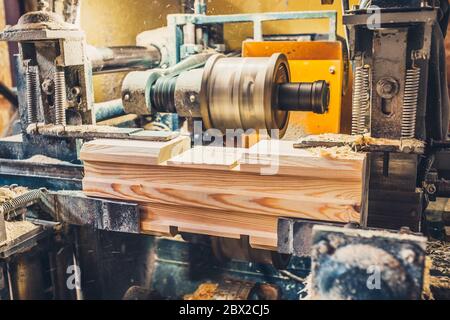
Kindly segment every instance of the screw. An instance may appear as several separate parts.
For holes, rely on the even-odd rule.
[[[437,192],[437,188],[436,187],[434,184],[430,184],[426,186],[426,190],[428,194],[433,195]]]
[[[130,102],[131,97],[129,93],[127,93],[123,96],[123,100],[128,102],[129,100]]]
[[[333,74],[333,76],[336,72],[336,67],[335,66],[331,66],[329,69],[330,74]]]
[[[197,100],[196,99],[195,95],[191,95],[190,98],[190,102],[193,103]]]

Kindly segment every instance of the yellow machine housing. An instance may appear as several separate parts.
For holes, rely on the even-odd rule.
[[[324,80],[328,82],[330,86],[330,103],[329,112],[323,115],[302,112],[292,113],[291,118],[291,127],[296,127],[297,131],[300,135],[309,135],[327,133],[347,133],[351,122],[351,115],[350,104],[346,103],[351,95],[344,87],[346,74],[345,73],[345,60],[343,44],[340,42],[318,41],[299,42],[289,41],[271,41],[263,42],[247,41],[243,43],[243,48],[242,52],[244,57],[269,57],[275,53],[283,53],[288,57],[291,74],[291,81],[296,82],[313,82],[319,80]]]

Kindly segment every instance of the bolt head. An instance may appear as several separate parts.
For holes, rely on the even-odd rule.
[[[397,80],[393,78],[383,78],[377,83],[377,87],[376,87],[378,95],[386,99],[391,99],[398,94],[399,90],[399,84]]]
[[[432,195],[436,193],[437,191],[437,189],[435,185],[433,184],[429,184],[426,188],[428,194]]]

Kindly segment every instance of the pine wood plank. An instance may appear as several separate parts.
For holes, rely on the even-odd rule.
[[[264,175],[288,175],[300,177],[325,178],[329,178],[346,180],[349,179],[362,181],[366,158],[365,154],[353,152],[348,152],[343,156],[339,154],[334,155],[324,149],[295,149],[292,141],[273,141],[263,140],[244,154],[240,161],[240,171],[245,172],[251,172]]]
[[[306,219],[347,223],[360,221],[359,204],[351,200],[304,197],[293,195],[272,195],[268,192],[257,192],[237,190],[233,188],[225,189],[217,189],[182,185],[164,184],[156,182],[150,183],[143,183],[139,181],[119,181],[115,179],[96,178],[88,176],[83,181],[83,189],[86,194],[93,197],[111,198],[142,203],[154,203],[169,204],[230,211],[239,211],[256,214],[291,217]]]
[[[249,236],[252,247],[276,250],[277,246],[277,218],[258,214],[252,215],[237,212],[216,210],[208,210],[185,206],[164,205],[156,204],[149,204],[141,206],[141,228],[144,233],[159,233],[164,232],[169,235],[171,228],[177,228],[179,233],[185,233],[202,234],[211,236],[224,237],[235,239],[239,239],[243,236]]]
[[[351,180],[317,179],[309,177],[301,178],[290,176],[281,177],[277,176],[261,176],[251,173],[232,172],[194,168],[189,168],[165,166],[146,166],[138,165],[130,166],[122,164],[105,164],[98,162],[88,162],[84,164],[87,178],[101,180],[107,178],[117,182],[122,181],[134,182],[138,185],[146,185],[157,184],[175,187],[179,186],[189,188],[201,188],[207,193],[211,190],[218,190],[222,193],[237,192],[235,193],[257,192],[278,197],[289,197],[293,199],[308,198],[315,198],[324,201],[331,199],[343,200],[347,203],[359,205],[362,195],[362,188],[360,182]],[[84,187],[87,188],[87,179]]]
[[[237,167],[240,159],[247,150],[240,148],[207,147],[195,147],[167,161],[167,165],[175,167],[194,168],[224,170],[231,170]]]

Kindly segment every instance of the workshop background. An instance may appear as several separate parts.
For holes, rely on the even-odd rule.
[[[182,13],[185,9],[184,0],[120,0],[83,0],[81,10],[81,27],[86,33],[88,43],[98,47],[104,46],[135,45],[136,37],[139,33],[166,25],[166,15],[174,13]],[[332,5],[322,5],[320,0],[309,1],[295,0],[267,0],[253,1],[231,0],[208,0],[208,14],[221,14],[298,11],[313,10],[336,10],[340,13],[340,2],[336,2]],[[265,34],[286,33],[317,33],[324,32],[328,29],[327,21],[292,21],[279,22],[268,22],[263,25]],[[120,84],[125,74],[109,74],[96,76],[94,80],[95,102],[100,102],[120,97]],[[4,28],[5,24],[15,24],[20,14],[14,11],[20,10],[19,3],[23,2],[22,9],[28,11],[36,8],[36,0],[0,0],[0,29]],[[252,33],[251,24],[247,23],[228,24],[225,29],[225,38],[228,46],[233,49],[239,50],[243,40],[250,37]],[[6,43],[2,42],[0,46],[0,81],[7,85],[11,85],[10,60]],[[0,96],[0,136],[6,136],[14,114],[13,108]],[[341,17],[339,17],[338,31],[340,36],[345,35]],[[5,3],[9,12],[5,13]],[[352,0],[351,4],[359,1]],[[16,48],[11,48],[13,53]]]
[[[363,263],[367,254],[375,258],[374,263],[383,263],[383,255],[366,247],[382,245],[395,252],[395,259],[409,264],[416,291],[403,288],[407,282],[394,276],[390,288],[399,288],[416,299],[422,294],[422,281],[425,288],[448,283],[446,249],[432,249],[426,252],[426,237],[414,238],[419,243],[418,251],[400,250],[405,243],[395,240],[393,248],[382,241],[362,240],[363,245],[358,242],[337,241],[335,233],[343,230],[358,237],[373,231],[353,229],[353,223],[342,229],[349,221],[361,223],[362,227],[381,228],[383,238],[387,229],[401,229],[398,240],[414,231],[429,232],[436,239],[448,239],[449,229],[445,226],[450,178],[448,140],[431,141],[425,152],[425,129],[447,123],[446,117],[433,117],[438,108],[449,109],[441,56],[421,55],[415,59],[419,44],[431,39],[431,28],[425,29],[426,22],[435,21],[434,13],[417,3],[417,12],[424,15],[418,27],[416,12],[408,8],[397,22],[386,22],[381,31],[387,47],[379,45],[375,32],[365,30],[349,41],[352,51],[361,39],[377,39],[363,47],[362,59],[355,61],[354,124],[350,119],[351,73],[344,52],[346,52],[340,0],[326,6],[324,0],[260,0],[261,1],[207,0],[209,15],[334,10],[337,14],[339,41],[331,41],[335,50],[324,50],[324,43],[316,43],[313,59],[303,62],[295,75],[314,79],[288,79],[290,83],[276,83],[278,73],[270,80],[271,88],[278,87],[276,104],[274,99],[254,100],[254,93],[271,92],[267,87],[246,91],[243,99],[215,105],[210,98],[220,96],[223,85],[214,87],[209,84],[226,77],[223,74],[241,70],[234,63],[242,63],[242,59],[235,56],[210,68],[183,71],[175,82],[184,84],[193,82],[192,72],[201,71],[198,83],[207,81],[206,86],[195,90],[195,95],[181,86],[182,91],[175,86],[175,95],[170,92],[159,103],[159,94],[170,91],[154,82],[154,87],[139,80],[145,88],[150,88],[151,108],[146,105],[143,113],[135,109],[134,88],[123,92],[120,106],[134,105],[128,115],[136,117],[132,128],[105,127],[105,120],[94,126],[98,116],[90,110],[103,110],[91,102],[91,78],[86,76],[91,70],[89,63],[76,66],[77,77],[74,77],[73,62],[63,65],[56,58],[59,53],[79,53],[68,56],[86,57],[65,43],[70,38],[52,40],[54,47],[44,46],[33,37],[21,38],[19,45],[24,49],[17,60],[21,121],[16,121],[13,135],[10,136],[16,108],[10,91],[15,87],[13,57],[18,45],[0,43],[0,135],[9,136],[7,139],[0,139],[0,178],[5,180],[5,194],[13,193],[11,196],[5,197],[0,216],[6,222],[3,225],[14,225],[19,219],[31,217],[30,224],[43,223],[45,231],[54,236],[59,245],[47,241],[42,269],[51,271],[48,281],[56,279],[50,291],[43,283],[34,285],[45,290],[8,290],[10,298],[25,298],[44,293],[49,297],[63,297],[67,288],[65,275],[59,276],[60,271],[65,270],[66,262],[80,267],[83,270],[83,286],[78,292],[70,292],[70,298],[129,298],[128,292],[140,292],[146,298],[188,297],[200,283],[211,285],[210,280],[229,272],[240,278],[253,281],[249,276],[253,271],[258,282],[262,276],[265,283],[273,274],[277,286],[270,292],[284,297],[297,299],[306,281],[315,288],[315,278],[327,283],[327,277],[336,278],[334,253],[344,249],[353,254],[341,256],[349,259],[344,276],[350,275],[351,281],[341,281],[338,276],[336,283],[353,284],[355,272],[353,269],[354,246],[362,250]],[[256,172],[256,167],[248,168],[240,154],[237,160],[218,169],[205,161],[200,167],[183,167],[178,161],[180,156],[201,153],[209,147],[191,148],[190,138],[175,132],[144,132],[154,122],[164,124],[148,115],[149,109],[155,117],[166,117],[165,112],[173,112],[173,106],[167,97],[176,99],[177,92],[193,104],[207,90],[208,115],[216,109],[218,121],[226,118],[236,104],[237,115],[246,107],[240,100],[271,106],[254,115],[266,116],[282,108],[300,107],[300,86],[311,81],[322,82],[322,87],[313,91],[320,93],[319,99],[312,91],[311,85],[306,90],[309,104],[320,104],[325,116],[341,115],[333,117],[337,129],[321,128],[322,135],[299,139],[308,129],[294,133],[293,141],[273,141],[284,149],[281,157],[290,161],[281,164],[281,173],[274,177],[281,180],[264,180]],[[136,45],[136,35],[166,25],[166,15],[190,12],[185,0],[69,0],[82,2],[79,27],[86,32],[88,44],[97,47]],[[271,34],[325,33],[331,25],[318,21],[278,21],[264,24],[263,34],[269,39]],[[125,73],[100,74],[92,67],[96,103],[121,97],[121,83]],[[22,13],[36,10],[36,0],[0,0],[0,29],[16,23]],[[240,51],[242,42],[253,36],[250,24],[233,24],[225,27],[225,39],[229,50]],[[408,75],[402,85],[404,88],[402,118],[389,125],[394,112],[388,107],[399,92],[396,72]],[[56,90],[52,92],[37,77],[42,70],[49,71],[45,63],[38,64],[41,56],[49,56]],[[325,222],[338,223],[338,229],[326,225],[312,237],[316,245],[313,250],[302,242],[311,240],[302,228]],[[240,286],[250,287],[247,282],[234,282],[227,279],[212,288],[221,293],[224,284],[230,292],[241,292]],[[222,204],[215,199],[239,196],[244,189],[250,208],[245,203]],[[345,20],[350,29],[356,25],[365,27],[370,13],[363,11],[354,14],[359,21]],[[420,130],[415,127],[418,118],[409,111],[425,110],[427,116],[433,115]],[[425,255],[430,255],[434,265],[426,265],[433,277],[442,276],[435,284],[424,278]],[[302,259],[305,248],[312,250],[312,278],[304,278],[309,267]],[[262,137],[244,137],[250,147],[252,138],[260,141],[252,149],[267,148],[269,142]],[[0,261],[0,270],[7,270],[4,279],[14,279],[10,261]],[[291,123],[322,125],[326,122],[316,118],[303,121],[293,117]],[[23,271],[15,260],[18,275],[26,278],[22,282],[8,280],[11,284],[27,282],[26,277],[39,273]],[[156,188],[158,195],[143,198],[134,191]],[[174,196],[168,202],[160,184],[184,196]],[[315,69],[322,53],[339,53]],[[51,117],[36,113],[41,104],[53,108]],[[252,56],[248,48],[258,44],[258,41],[244,43],[243,55]],[[372,81],[369,71],[374,66],[374,74],[386,73],[383,79]],[[361,284],[366,287],[366,267],[354,266],[361,271]],[[51,10],[62,5],[62,0],[45,0],[45,5],[51,2]],[[382,98],[373,102],[372,95],[380,84]],[[363,58],[372,53],[381,60],[374,59],[371,65]],[[405,55],[397,55],[399,43],[409,43],[404,47]],[[270,48],[264,43],[258,45],[265,50],[280,50],[275,43]],[[3,232],[5,245],[16,239]],[[17,30],[10,28],[1,36],[12,36]],[[44,11],[26,17],[49,17]],[[338,132],[347,133],[354,128],[353,136],[333,135]],[[290,55],[297,51],[290,46],[282,48]],[[406,22],[413,22],[407,32],[401,32]],[[315,168],[316,159],[325,161],[323,167]],[[173,149],[157,146],[163,140]],[[295,90],[284,91],[285,85],[294,85]],[[104,145],[104,135],[115,137]],[[327,217],[329,207],[338,217]],[[175,150],[180,153],[171,158],[165,156]],[[166,129],[177,130],[179,117],[176,116],[176,125]],[[139,148],[145,159],[134,156]],[[330,270],[317,278],[314,275],[322,270]],[[439,261],[442,255],[445,267],[441,271]],[[293,42],[292,46],[303,46],[309,43]],[[180,108],[180,120],[188,113]],[[428,81],[424,74],[438,75]],[[277,71],[286,71],[288,61]],[[226,154],[235,148],[220,148]],[[229,194],[230,184],[239,184]],[[244,123],[233,123],[230,127],[237,128]],[[175,78],[161,77],[161,83]],[[231,232],[226,222],[237,228]],[[66,101],[63,87],[71,98]],[[20,213],[9,214],[20,206]],[[258,63],[254,69],[266,70]],[[116,187],[132,190],[129,194]],[[184,198],[190,191],[196,196]],[[128,141],[141,139],[137,145]],[[263,209],[253,207],[253,202],[263,207]],[[425,202],[431,202],[428,213]],[[172,236],[183,235],[183,241]],[[388,272],[397,277],[401,272]],[[32,288],[32,286],[18,285],[20,288]],[[390,263],[398,270],[407,270]],[[244,71],[239,77],[247,79]],[[349,166],[350,176],[343,163]],[[80,49],[84,42],[76,42]],[[416,137],[420,141],[406,141]],[[184,127],[192,130],[189,122]],[[329,87],[333,90],[327,99]],[[380,115],[368,113],[383,111]],[[262,290],[259,282],[253,284]],[[45,97],[43,102],[34,98]],[[36,190],[20,189],[25,186]],[[27,65],[31,61],[39,65]]]

